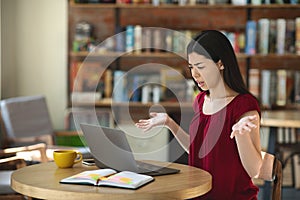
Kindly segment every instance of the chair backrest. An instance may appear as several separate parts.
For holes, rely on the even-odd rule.
[[[6,132],[6,136],[8,140],[18,143],[18,141],[25,141],[27,142],[32,140],[35,141],[44,141],[48,144],[54,144],[49,137],[45,137],[53,134],[53,129],[45,97],[41,95],[36,96],[28,96],[11,98],[0,101],[2,119],[4,123]]]
[[[273,200],[279,200],[281,199],[282,179],[282,165],[280,161],[273,155],[262,151],[261,153],[263,161],[262,164],[260,171],[260,172],[256,178],[265,180],[266,181],[271,181],[273,182],[272,199]]]

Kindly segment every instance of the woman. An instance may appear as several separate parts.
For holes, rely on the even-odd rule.
[[[257,199],[258,188],[252,182],[251,178],[258,174],[262,163],[259,132],[260,110],[258,102],[249,92],[244,84],[232,46],[226,36],[220,32],[213,30],[209,30],[203,32],[192,40],[187,47],[188,59],[188,64],[193,78],[201,92],[195,99],[193,106],[194,110],[194,116],[190,124],[189,135],[172,119],[165,113],[150,113],[151,119],[139,120],[136,126],[146,131],[154,127],[164,125],[168,127],[183,147],[189,154],[189,165],[201,168],[211,173],[213,179],[212,190],[198,199],[232,200]]]

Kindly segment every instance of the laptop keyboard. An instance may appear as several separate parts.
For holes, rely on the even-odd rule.
[[[137,160],[137,165],[139,169],[143,169],[147,171],[158,171],[163,168],[164,167],[162,167],[155,165],[150,164],[138,161]]]

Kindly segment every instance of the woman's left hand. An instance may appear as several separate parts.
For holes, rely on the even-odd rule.
[[[238,134],[243,135],[247,133],[251,132],[251,130],[257,128],[256,122],[257,118],[256,114],[251,116],[246,116],[240,119],[237,123],[233,125],[232,130],[230,137],[231,139],[235,137]]]

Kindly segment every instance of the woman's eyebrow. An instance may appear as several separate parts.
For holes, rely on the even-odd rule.
[[[203,64],[203,62],[198,62],[200,63],[196,63],[194,64],[188,63],[188,65],[193,65],[197,66],[201,64]]]

